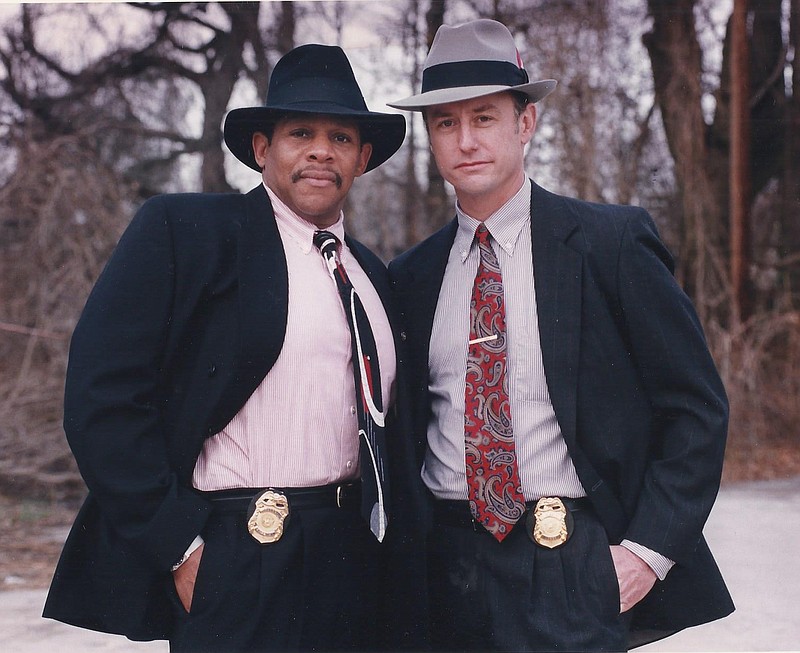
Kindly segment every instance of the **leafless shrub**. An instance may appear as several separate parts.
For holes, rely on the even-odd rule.
[[[757,314],[744,322],[725,328],[713,323],[708,330],[709,340],[727,389],[731,406],[731,415],[725,475],[726,480],[743,480],[800,474],[800,452],[797,447],[800,419],[800,311]]]
[[[4,450],[0,460],[0,492],[55,497],[73,496],[83,490],[61,428],[63,383],[69,336],[88,293],[130,213],[128,206],[132,188],[126,187],[110,168],[101,164],[94,150],[95,136],[91,131],[55,138],[17,141],[17,170],[0,190],[0,296],[3,308],[0,327],[0,441]]]

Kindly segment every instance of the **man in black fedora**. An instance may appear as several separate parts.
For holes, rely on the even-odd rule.
[[[138,640],[169,639],[172,651],[346,650],[374,648],[381,566],[380,543],[396,518],[391,490],[402,499],[409,495],[389,484],[400,440],[392,436],[397,369],[386,269],[376,256],[344,232],[342,208],[354,178],[384,163],[401,146],[406,128],[403,116],[369,112],[344,52],[338,47],[305,44],[284,56],[274,68],[265,106],[232,110],[225,120],[224,141],[239,160],[262,173],[263,183],[245,195],[190,194],[157,196],[144,204],[127,229],[89,298],[72,339],[65,394],[65,432],[90,492],[66,543],[44,610],[45,617]]]
[[[428,552],[433,647],[446,650],[619,650],[730,614],[734,606],[701,532],[719,487],[728,418],[727,400],[693,307],[672,276],[673,263],[648,214],[640,208],[587,203],[549,193],[526,176],[523,154],[536,129],[536,103],[555,89],[555,80],[530,81],[508,28],[494,20],[439,28],[424,66],[421,93],[390,105],[423,112],[433,153],[442,176],[456,188],[456,219],[389,265],[407,343],[407,375],[412,393],[417,468],[430,497]]]

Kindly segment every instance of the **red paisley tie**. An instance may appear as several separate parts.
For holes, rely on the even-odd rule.
[[[483,224],[475,231],[480,253],[480,261],[474,285],[470,306],[470,336],[467,360],[465,401],[465,448],[466,470],[472,516],[501,542],[526,510],[516,459],[506,373],[506,329],[502,277],[497,259],[489,242],[489,233]]]

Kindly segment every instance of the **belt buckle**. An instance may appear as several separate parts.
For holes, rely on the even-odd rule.
[[[249,516],[247,524],[248,531],[255,540],[262,544],[269,544],[279,541],[284,533],[285,523],[289,515],[289,505],[287,497],[283,494],[274,490],[267,490],[253,499],[248,512]]]
[[[527,533],[530,539],[539,546],[551,549],[561,546],[569,539],[573,529],[573,517],[559,497],[543,497],[538,500],[534,509],[528,513],[526,520]]]

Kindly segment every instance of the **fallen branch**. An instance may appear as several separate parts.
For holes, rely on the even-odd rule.
[[[68,339],[68,334],[35,328],[27,327],[20,325],[8,323],[0,321],[0,331],[4,331],[8,332],[21,334],[35,337],[39,337],[63,341]]]

